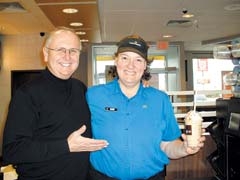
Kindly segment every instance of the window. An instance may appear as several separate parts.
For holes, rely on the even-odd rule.
[[[220,90],[228,88],[227,86],[226,88],[223,82],[223,76],[227,73],[232,71],[234,67],[234,66],[231,60],[227,59],[211,59],[205,58],[207,59],[195,58],[197,59],[193,59],[193,84],[194,90]],[[197,95],[197,100],[205,100],[213,98],[215,99],[221,96],[217,94],[211,97],[207,97],[202,95]]]

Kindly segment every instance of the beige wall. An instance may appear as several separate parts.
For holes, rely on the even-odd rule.
[[[0,74],[0,152],[2,148],[2,134],[7,112],[8,105],[10,101],[11,94],[11,70],[23,70],[42,69],[45,67],[41,57],[41,49],[44,38],[39,36],[39,34],[32,34],[28,35],[13,35],[3,36],[1,41],[2,51],[2,58]]]

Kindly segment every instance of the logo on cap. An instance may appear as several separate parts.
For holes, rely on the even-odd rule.
[[[141,47],[141,43],[140,45],[137,41],[131,42],[130,40],[129,44],[135,45]]]

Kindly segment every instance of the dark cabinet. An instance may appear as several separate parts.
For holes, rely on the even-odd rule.
[[[216,144],[217,150],[212,153],[208,156],[208,160],[212,166],[216,173],[217,179],[224,180],[240,180],[240,165],[239,167],[240,161],[240,98],[232,98],[230,99],[216,99],[216,121],[214,122],[207,128]]]

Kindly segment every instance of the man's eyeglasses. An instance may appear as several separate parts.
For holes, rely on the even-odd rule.
[[[65,48],[59,48],[55,49],[47,47],[45,47],[49,50],[51,50],[56,52],[57,54],[61,56],[65,56],[68,50],[69,55],[72,57],[73,57],[80,54],[80,49],[74,48],[67,49]]]

